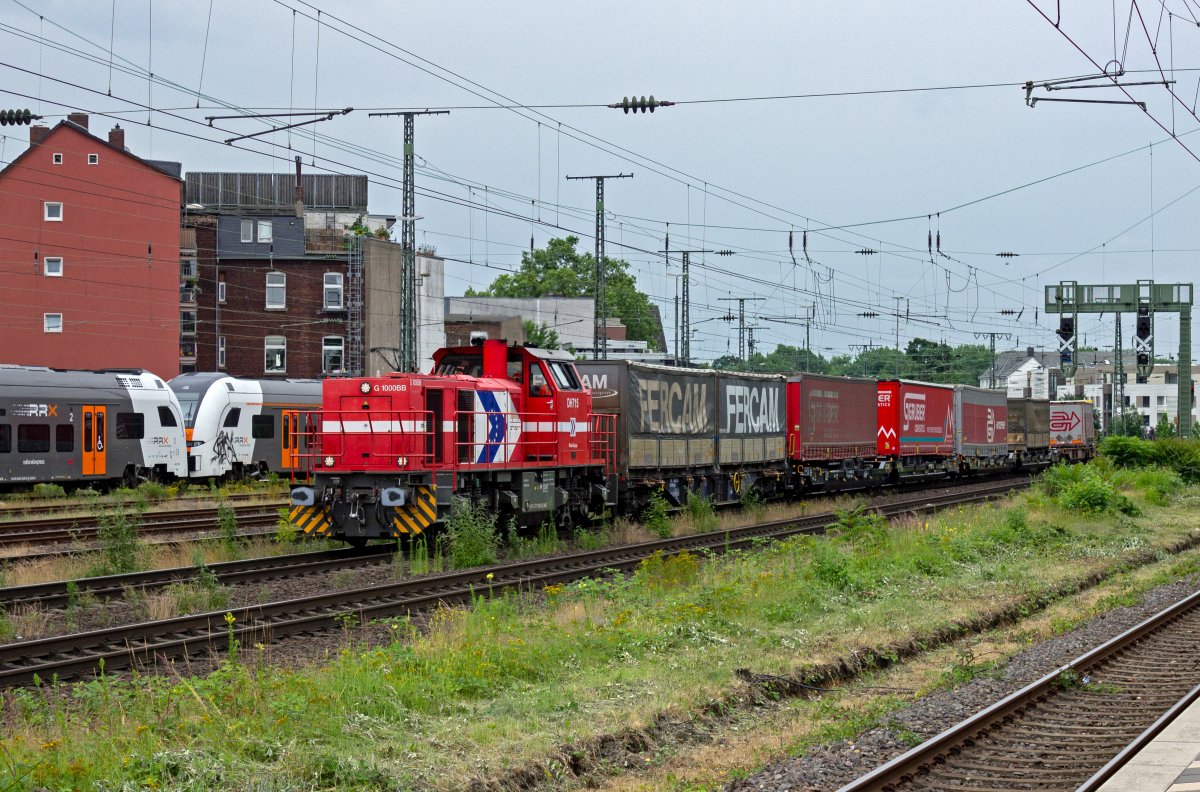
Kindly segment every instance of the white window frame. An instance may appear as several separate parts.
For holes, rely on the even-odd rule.
[[[198,263],[196,259],[189,258],[181,259],[181,278],[198,278]]]
[[[52,154],[52,165],[62,165],[64,160],[64,154],[56,152]]]
[[[57,333],[61,334],[63,331],[63,314],[59,313],[43,313],[43,325],[44,333]]]
[[[87,165],[99,165],[99,153],[89,153],[87,156]]]
[[[226,355],[227,351],[226,344],[226,337],[222,335],[218,337],[217,362],[217,369],[226,369]]]
[[[275,271],[266,272],[266,280],[265,309],[270,310],[286,310],[286,273]],[[281,290],[281,299],[277,303],[273,303],[271,297],[272,289],[277,289]],[[278,282],[272,283],[273,278]]]
[[[344,277],[342,273],[338,272],[326,272],[324,275],[323,298],[324,310],[329,311],[339,311],[344,310]],[[336,289],[336,303],[332,303],[330,299],[330,294]]]
[[[267,336],[264,340],[264,373],[273,374],[286,373],[287,365],[287,340],[285,336]],[[276,351],[282,352],[281,362],[281,366],[274,368],[270,366],[271,360],[271,352]]]
[[[273,220],[257,220],[257,243],[271,243],[273,240]]]
[[[227,299],[227,281],[222,280],[217,283],[217,291],[218,303],[225,304]]]
[[[54,202],[48,201],[44,203],[44,220],[48,222],[62,222],[64,217],[65,211],[64,206],[62,202]],[[57,207],[57,216],[51,216],[51,207]]]
[[[252,243],[254,240],[254,221],[251,219],[242,218],[240,222],[240,242],[245,243]]]
[[[56,256],[43,257],[43,274],[47,277],[63,277],[64,267],[64,258]],[[57,266],[53,268],[51,262],[55,262]]]
[[[336,373],[345,373],[345,338],[340,336],[326,336],[322,338],[322,373],[326,375]],[[340,357],[341,365],[335,369],[331,369],[327,364],[329,352],[336,352]]]

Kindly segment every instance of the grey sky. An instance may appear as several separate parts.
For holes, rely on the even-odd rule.
[[[657,255],[669,221],[672,247],[734,248],[740,255],[709,260],[693,272],[694,357],[710,358],[736,349],[736,329],[718,319],[727,296],[767,297],[753,309],[764,316],[795,316],[819,302],[813,347],[846,351],[851,344],[893,344],[895,295],[910,317],[900,325],[900,343],[917,336],[964,344],[978,331],[1012,332],[998,347],[1053,346],[1054,320],[1039,313],[1042,286],[1065,278],[1085,282],[1192,281],[1200,191],[1162,208],[1200,183],[1200,163],[1135,106],[1047,104],[1029,109],[1016,86],[949,91],[677,106],[634,118],[610,109],[464,110],[417,120],[419,238],[448,257],[447,294],[459,294],[516,265],[531,236],[530,215],[585,235],[580,248],[591,249],[593,187],[563,176],[633,172],[636,178],[608,184],[609,254],[630,259],[641,286],[658,301],[671,336],[673,284]],[[76,109],[121,116],[131,150],[149,157],[182,161],[186,170],[288,170],[288,132],[263,137],[239,150],[219,143],[230,134],[203,126],[202,116],[228,112],[194,96],[124,73],[108,68],[110,35],[117,68],[123,59],[194,92],[201,85],[206,95],[240,108],[306,108],[317,107],[398,108],[492,104],[460,87],[470,80],[524,104],[611,102],[633,92],[680,100],[1018,82],[1092,73],[1093,68],[1065,37],[1023,0],[953,2],[725,3],[323,3],[319,49],[315,8],[293,0],[213,0],[211,27],[208,2],[0,0],[0,107],[30,107],[52,117]],[[372,173],[372,212],[400,214],[400,121],[356,113],[316,126],[316,169]],[[1167,0],[1166,6],[1139,0],[1126,47],[1127,0],[1116,2],[1118,56],[1130,70],[1156,66],[1136,12],[1140,9],[1164,66],[1200,69],[1195,2]],[[1113,4],[1062,0],[1061,29],[1102,64],[1114,56]],[[1128,156],[941,216],[943,257],[928,261],[926,215],[1137,148]],[[1132,89],[1153,116],[1182,134],[1200,125],[1159,86]],[[759,321],[763,349],[804,340],[802,327]],[[1088,344],[1112,345],[1111,316],[1082,322]],[[1177,322],[1159,317],[1159,354],[1177,349]],[[25,129],[4,128],[2,161],[24,149]],[[421,73],[391,42],[461,77]],[[1176,71],[1176,91],[1191,105],[1200,71]],[[291,142],[312,170],[314,139],[309,131],[292,133]],[[824,232],[816,229],[913,215],[921,219]],[[1108,89],[1054,94],[1082,98],[1117,97]],[[567,231],[533,224],[536,243]],[[95,54],[97,63],[60,51],[55,42]],[[811,268],[801,254],[801,230],[809,225]],[[238,120],[225,129],[257,132],[259,122]],[[787,253],[788,227],[794,228],[796,267]],[[997,313],[1005,308],[1025,311],[1018,322]],[[604,142],[591,148],[571,126]],[[616,145],[635,153],[631,162],[613,155]],[[1051,18],[1059,13],[1053,0],[1039,0]],[[1200,154],[1200,135],[1181,138]],[[158,111],[147,128],[147,97]]]

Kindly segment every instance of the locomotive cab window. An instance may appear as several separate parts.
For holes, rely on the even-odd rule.
[[[529,394],[536,397],[551,396],[551,390],[541,366],[537,363],[531,363],[530,367],[529,384]]]
[[[62,453],[69,453],[74,451],[75,440],[74,433],[74,424],[57,424],[55,432],[55,451]]]
[[[240,408],[232,408],[227,415],[222,426],[224,428],[235,428],[238,426],[240,419]]]
[[[19,424],[18,429],[17,449],[19,453],[47,453],[50,449],[50,426],[46,424]]]
[[[550,370],[559,389],[566,390],[580,390],[581,386],[576,376],[574,367],[566,363],[557,361],[553,361],[549,363]]]
[[[145,417],[142,413],[128,412],[117,412],[116,417],[116,439],[142,439],[145,435]]]
[[[161,405],[157,407],[160,424],[163,427],[176,427],[178,424],[174,414],[168,406]]]
[[[267,439],[275,437],[275,431],[274,416],[270,415],[257,415],[252,417],[252,422],[251,433],[253,438],[258,439]]]
[[[11,453],[12,447],[12,441],[11,426],[7,424],[0,424],[0,453]]]

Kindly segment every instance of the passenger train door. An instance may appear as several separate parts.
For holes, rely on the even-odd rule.
[[[286,410],[282,411],[281,470],[296,470],[299,463],[299,448],[300,418],[298,410]]]
[[[82,409],[83,423],[83,440],[82,473],[86,476],[106,476],[106,459],[107,445],[106,422],[106,406],[100,405],[84,405]]]

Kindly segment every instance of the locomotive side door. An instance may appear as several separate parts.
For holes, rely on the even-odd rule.
[[[106,430],[106,406],[100,405],[84,405],[82,409],[83,421],[83,439],[82,472],[84,476],[106,476],[107,435]]]

